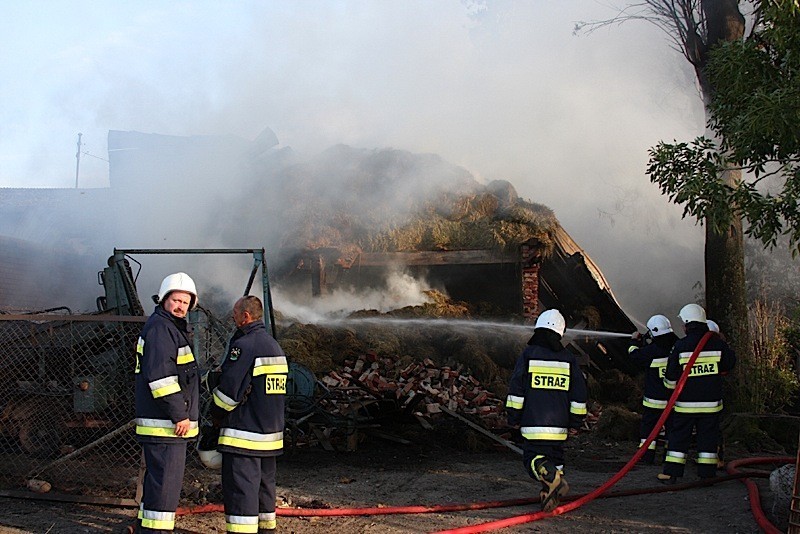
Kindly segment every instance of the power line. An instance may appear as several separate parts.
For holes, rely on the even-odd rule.
[[[104,161],[108,163],[110,161],[106,159],[98,156],[97,156],[86,151],[82,152],[82,154],[98,159]]]

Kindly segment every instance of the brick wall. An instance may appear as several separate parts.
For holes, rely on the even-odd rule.
[[[533,323],[538,314],[539,275],[541,256],[541,252],[540,247],[529,244],[523,244],[520,248],[520,263],[522,270],[521,274],[523,315],[526,322]]]

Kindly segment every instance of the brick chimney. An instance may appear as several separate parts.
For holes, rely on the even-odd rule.
[[[542,257],[541,243],[530,241],[520,246],[520,257],[522,293],[522,308],[524,321],[532,324],[538,315],[539,273]]]

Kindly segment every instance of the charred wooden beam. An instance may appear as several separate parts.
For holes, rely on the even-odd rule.
[[[466,265],[519,263],[520,259],[518,252],[502,252],[491,250],[459,250],[457,251],[429,251],[407,252],[365,253],[361,253],[352,265],[357,266],[386,266],[394,264],[427,266],[425,265]]]

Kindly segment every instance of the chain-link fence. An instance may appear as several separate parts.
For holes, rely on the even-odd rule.
[[[46,481],[53,493],[121,499],[134,499],[140,467],[140,448],[135,439],[134,422],[134,374],[136,342],[146,318],[102,315],[0,314],[0,491],[27,488],[42,491],[41,485],[31,485],[31,480]],[[189,315],[195,329],[193,351],[203,372],[222,356],[232,326],[218,320],[202,309]],[[187,462],[187,484],[195,483],[203,469],[194,450],[190,447]],[[210,398],[207,388],[203,386],[201,396],[202,416],[206,417]],[[196,494],[197,488],[184,487],[184,495]]]

